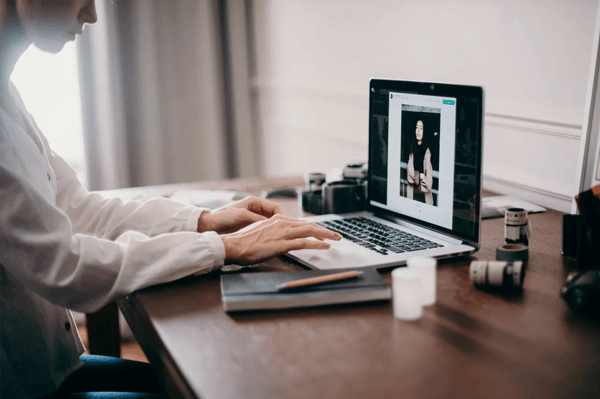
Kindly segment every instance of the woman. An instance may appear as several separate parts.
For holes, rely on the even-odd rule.
[[[424,144],[424,125],[422,120],[417,120],[415,130],[415,139],[410,147],[408,164],[407,169],[407,198],[413,199],[415,192],[424,195],[425,202],[433,206],[433,195],[431,191],[433,182],[432,174],[431,153],[430,149]]]
[[[59,52],[66,42],[82,32],[84,24],[95,23],[97,19],[94,0],[0,0],[0,353],[0,394],[1,398],[67,397],[72,392],[94,390],[160,392],[147,364],[109,358],[80,356],[84,349],[69,309],[91,313],[118,297],[145,287],[220,268],[225,263],[248,264],[302,248],[326,249],[330,246],[323,239],[342,239],[339,235],[316,225],[282,215],[278,204],[256,198],[249,198],[217,212],[181,205],[163,198],[140,203],[105,199],[97,193],[88,193],[77,180],[75,173],[50,147],[26,110],[9,78],[18,59],[31,43],[50,52]],[[119,397],[114,392],[106,397]]]

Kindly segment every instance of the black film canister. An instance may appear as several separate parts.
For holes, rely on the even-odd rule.
[[[579,237],[579,230],[578,225],[580,221],[580,215],[567,214],[562,216],[562,244],[561,253],[565,256],[573,257],[577,256],[578,251]]]

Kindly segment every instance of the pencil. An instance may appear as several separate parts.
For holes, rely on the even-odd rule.
[[[327,275],[292,281],[275,286],[279,290],[296,288],[337,281],[360,277],[364,273],[361,271],[349,271],[345,272]]]

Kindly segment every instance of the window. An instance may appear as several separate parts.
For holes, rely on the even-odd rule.
[[[54,54],[43,52],[33,45],[22,55],[13,72],[11,79],[19,91],[28,110],[33,116],[37,124],[47,139],[52,149],[69,163],[76,171],[80,181],[87,187],[80,95],[75,44],[69,41],[60,53]]]

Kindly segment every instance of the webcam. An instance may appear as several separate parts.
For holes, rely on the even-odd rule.
[[[430,88],[432,91],[435,89],[435,85],[433,84],[432,85],[431,83]]]

